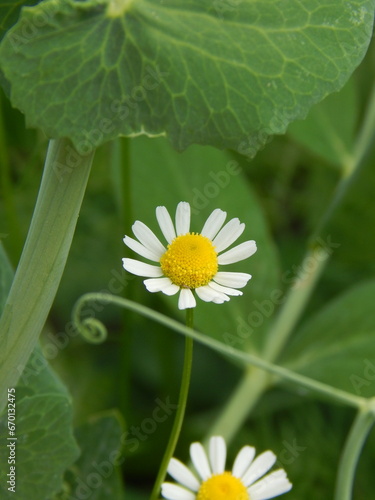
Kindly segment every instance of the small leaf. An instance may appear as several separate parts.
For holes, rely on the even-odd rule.
[[[372,32],[374,0],[275,0],[261,1],[245,0],[225,9],[210,0],[188,0],[182,5],[174,0],[92,0],[81,2],[70,0],[47,0],[32,8],[25,8],[18,23],[5,36],[0,48],[0,62],[11,89],[11,102],[25,113],[28,126],[40,126],[50,137],[70,137],[79,152],[85,154],[102,143],[119,135],[167,135],[176,148],[183,149],[192,143],[234,148],[242,154],[253,157],[259,147],[265,144],[269,135],[284,133],[290,121],[304,117],[311,106],[343,85],[365,54]]]
[[[288,346],[282,361],[285,366],[307,376],[361,396],[370,397],[375,396],[375,317],[373,313],[374,305],[375,281],[370,281],[354,287],[330,303],[306,322],[296,334]]]

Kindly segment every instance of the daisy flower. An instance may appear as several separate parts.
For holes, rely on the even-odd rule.
[[[168,472],[180,485],[167,482],[162,483],[162,496],[169,500],[265,500],[273,498],[289,491],[292,487],[283,468],[272,472],[260,479],[275,464],[276,456],[270,451],[266,451],[255,458],[255,448],[248,446],[243,447],[239,452],[234,462],[232,472],[225,471],[226,453],[226,444],[222,436],[211,437],[209,444],[209,459],[200,442],[193,443],[190,448],[190,454],[192,462],[199,476],[199,480],[182,462],[174,458],[171,459],[168,468]]]
[[[200,233],[190,232],[190,205],[186,202],[180,202],[177,207],[174,225],[166,207],[162,206],[156,207],[156,217],[162,232],[168,244],[166,248],[149,228],[144,223],[137,221],[132,225],[132,230],[137,240],[125,235],[123,240],[126,245],[141,256],[159,264],[154,265],[128,258],[123,258],[123,265],[126,270],[136,275],[150,278],[143,281],[149,292],[162,292],[167,295],[175,295],[180,291],[178,305],[179,309],[193,308],[197,305],[193,290],[199,298],[207,302],[222,303],[229,300],[231,296],[243,295],[239,288],[243,288],[251,278],[251,274],[236,272],[227,272],[219,271],[219,266],[230,264],[246,259],[256,252],[256,246],[255,241],[246,241],[228,250],[229,246],[238,239],[245,229],[245,224],[240,222],[238,218],[232,219],[224,225],[227,213],[219,209],[214,210],[205,223]]]

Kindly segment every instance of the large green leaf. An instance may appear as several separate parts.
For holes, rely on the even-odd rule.
[[[165,139],[150,139],[142,137],[131,141],[131,163],[137,174],[133,178],[132,191],[134,198],[134,217],[150,226],[165,244],[165,240],[156,222],[155,209],[158,205],[166,206],[173,218],[179,201],[188,201],[192,208],[191,231],[200,232],[206,220],[215,207],[227,211],[227,220],[237,217],[246,224],[245,232],[237,242],[254,239],[257,243],[258,249],[255,255],[244,261],[228,266],[222,266],[221,270],[249,272],[253,277],[244,289],[242,297],[233,297],[229,302],[219,305],[200,301],[195,314],[196,326],[204,332],[229,344],[244,349],[259,344],[268,322],[279,304],[274,300],[279,284],[279,266],[277,254],[266,224],[261,206],[245,175],[243,168],[227,154],[210,147],[193,146],[181,154],[174,151]],[[172,308],[177,309],[177,298],[163,296]],[[155,175],[156,168],[162,161],[162,168],[158,168]]]
[[[15,467],[16,498],[28,500],[46,500],[62,488],[64,471],[77,458],[78,450],[72,432],[72,410],[70,397],[62,383],[52,371],[39,348],[35,348],[16,388],[11,388],[7,406],[0,417],[0,464],[0,498],[6,500],[15,498],[14,492],[8,489],[13,485],[6,482],[10,479],[10,467]],[[9,290],[12,278],[12,269],[0,244],[0,314],[5,302],[5,298]],[[10,447],[13,437],[16,438],[14,447]],[[12,427],[13,419],[15,413],[15,428]],[[14,457],[15,463],[11,463]]]
[[[354,287],[333,301],[309,320],[302,326],[288,346],[283,360],[283,364],[294,370],[318,380],[361,396],[370,397],[375,396],[375,326],[374,305],[375,281],[370,281]]]
[[[41,127],[50,137],[70,137],[80,152],[85,153],[105,141],[120,135],[167,135],[176,147],[182,149],[192,143],[209,144],[220,147],[231,147],[251,157],[271,134],[283,133],[290,122],[305,115],[310,107],[331,92],[339,89],[364,56],[371,36],[375,0],[244,0],[235,4],[205,0],[187,0],[183,3],[175,0],[90,0],[83,2],[71,0],[46,0],[37,6],[24,9],[20,21],[5,36],[0,49],[0,62],[11,89],[12,103],[25,113],[28,125]]]

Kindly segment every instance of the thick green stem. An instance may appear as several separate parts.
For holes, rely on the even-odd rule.
[[[276,318],[267,336],[267,340],[262,357],[271,362],[275,361],[288,339],[299,319],[301,314],[309,300],[317,282],[326,264],[330,254],[330,250],[326,247],[318,246],[307,253],[300,267],[300,275],[296,277],[289,291],[285,300],[285,304]]]
[[[167,447],[164,455],[162,461],[156,481],[151,495],[150,500],[155,500],[159,498],[161,487],[166,475],[169,462],[172,457],[178,441],[184,418],[190,382],[193,350],[193,338],[186,336],[185,341],[185,353],[182,379],[179,398],[175,418]],[[193,309],[186,309],[186,326],[189,328],[193,328]]]
[[[131,177],[131,162],[129,149],[130,139],[122,137],[120,137],[109,143],[112,188],[114,193],[121,226],[122,237],[126,234],[130,234],[132,223],[132,200]],[[118,376],[121,381],[121,390],[117,396],[118,400],[118,406],[127,421],[131,420],[133,416],[132,413],[133,409],[131,403],[129,405],[131,385],[130,378],[131,356],[131,335],[121,335],[119,343],[119,349],[120,361],[118,365]],[[130,297],[134,297],[134,282],[129,280],[122,294]],[[132,322],[132,318],[131,314],[123,315],[123,324],[125,330]],[[118,242],[122,249],[126,248],[119,237]]]
[[[26,241],[11,290],[0,321],[0,342],[1,346],[0,363],[0,409],[2,409],[6,399],[7,389],[15,386],[32,351],[35,346],[52,304],[66,263],[82,201],[86,187],[94,152],[84,156],[79,155],[68,140],[62,139],[51,141],[48,149],[43,176],[36,205]]]
[[[346,441],[345,446],[340,461],[335,492],[334,500],[351,500],[356,468],[362,449],[368,434],[373,426],[375,419],[375,415],[372,409],[365,406],[360,409],[354,421],[351,429]]]

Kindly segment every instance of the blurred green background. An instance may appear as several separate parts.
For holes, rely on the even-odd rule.
[[[155,206],[164,204],[172,214],[179,200],[189,201],[193,207],[192,230],[199,231],[212,210],[219,207],[247,224],[244,239],[255,239],[258,244],[258,253],[247,261],[234,265],[233,269],[251,273],[253,278],[241,297],[221,306],[198,303],[195,318],[197,329],[224,341],[254,307],[254,301],[264,301],[274,289],[287,290],[287,276],[294,275],[306,250],[307,242],[325,211],[341,176],[346,157],[353,152],[354,138],[365,112],[375,73],[375,46],[373,42],[366,57],[342,91],[329,97],[312,110],[307,120],[293,125],[285,136],[275,136],[251,162],[233,151],[219,151],[209,147],[192,146],[182,153],[176,153],[164,139],[137,138],[116,140],[98,148],[69,258],[54,306],[42,336],[42,345],[48,358],[48,345],[64,342],[73,304],[85,292],[106,290],[137,301],[184,322],[176,306],[176,297],[149,294],[138,277],[129,276],[122,268],[121,258],[131,254],[122,241],[124,234],[131,234],[131,225],[136,219],[145,222],[161,237],[155,218]],[[89,345],[76,336],[49,358],[51,365],[65,383],[73,398],[74,418],[78,439],[87,440],[87,422],[116,408],[126,432],[121,478],[129,499],[140,500],[148,498],[172,424],[171,417],[157,425],[147,424],[160,400],[177,401],[183,354],[183,339],[157,324],[131,313],[107,306],[97,316],[108,326],[109,337],[103,345]],[[255,445],[258,450],[273,449],[294,485],[288,499],[332,498],[338,460],[354,414],[352,410],[319,400],[294,387],[279,386],[269,389],[230,445],[228,466],[240,447],[247,443]],[[373,147],[341,206],[326,230],[326,235],[337,245],[302,319],[303,323],[348,289],[375,276],[375,213],[373,199],[375,184],[375,151]],[[11,107],[6,97],[1,93],[0,143],[1,177],[0,228],[3,244],[13,266],[17,265],[32,214],[41,176],[47,141],[41,132],[25,129],[23,116]],[[183,460],[187,460],[189,442],[205,438],[242,376],[243,368],[201,346],[196,344],[187,415],[176,453]],[[354,498],[371,498],[375,485],[372,468],[375,458],[375,435],[371,434],[359,463]],[[257,353],[261,348],[270,318],[243,341],[234,340],[234,346]],[[116,490],[112,483],[112,499],[123,498],[118,475]],[[109,498],[98,490],[90,498]],[[343,370],[337,375],[347,379],[352,373]],[[374,395],[373,382],[366,390],[366,395]],[[134,439],[139,426],[143,437]],[[325,333],[316,331],[317,339]]]

